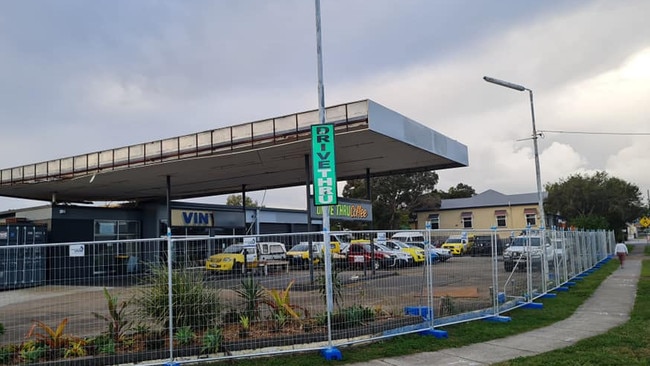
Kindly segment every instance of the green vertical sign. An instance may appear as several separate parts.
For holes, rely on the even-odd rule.
[[[337,199],[336,162],[335,156],[334,129],[334,124],[320,124],[311,126],[312,140],[312,166],[313,174],[314,202],[315,206],[332,205],[337,205]]]

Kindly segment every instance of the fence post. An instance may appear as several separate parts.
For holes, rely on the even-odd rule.
[[[169,320],[169,361],[164,365],[171,366],[175,366],[179,364],[174,362],[173,343],[173,306],[172,275],[172,261],[173,245],[170,227],[168,225],[167,232],[167,247],[168,253],[167,257],[168,294]]]

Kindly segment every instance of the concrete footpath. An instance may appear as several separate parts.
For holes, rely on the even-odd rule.
[[[487,365],[520,357],[531,356],[570,346],[580,340],[601,334],[628,321],[634,304],[643,256],[643,245],[638,245],[627,259],[624,268],[619,268],[601,284],[591,297],[570,317],[553,325],[517,335],[474,344],[458,348],[451,348],[433,352],[429,352],[352,364],[356,366],[380,366],[469,365]]]

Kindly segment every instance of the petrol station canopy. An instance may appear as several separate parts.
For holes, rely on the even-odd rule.
[[[319,123],[318,110],[314,110],[181,136],[63,158],[0,170],[0,196],[57,202],[130,201],[159,200],[167,197],[167,178],[169,177],[170,199],[174,200],[304,185],[311,179],[306,170],[311,163],[311,125]],[[326,123],[335,124],[335,145],[337,181],[361,178],[468,166],[468,152],[466,146],[371,100],[362,100],[326,108]]]

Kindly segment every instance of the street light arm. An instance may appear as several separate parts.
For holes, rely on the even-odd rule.
[[[483,79],[488,82],[492,83],[509,88],[520,91],[529,90],[523,86],[505,81],[485,76],[484,75]]]
[[[487,82],[519,91],[528,91],[529,93],[532,122],[532,136],[534,151],[534,155],[536,178],[538,200],[538,204],[540,213],[540,222],[539,227],[544,229],[546,220],[543,202],[543,197],[538,148],[538,136],[536,128],[534,108],[533,97],[533,91],[521,85],[485,76],[482,78]]]

